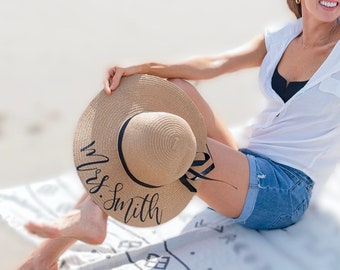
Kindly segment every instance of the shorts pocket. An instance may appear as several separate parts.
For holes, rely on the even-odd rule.
[[[277,218],[273,224],[271,225],[271,229],[281,229],[289,226],[293,224],[292,220],[292,216],[290,215],[281,215],[281,216]]]
[[[298,222],[301,218],[307,209],[309,204],[307,200],[304,200],[295,210],[292,215],[292,224]]]
[[[307,181],[309,179],[303,179],[299,184],[294,187],[291,192],[292,212],[292,222],[295,223],[301,218],[307,209],[309,205],[309,203],[312,193],[313,186],[313,182]]]
[[[311,195],[311,189],[313,188],[308,188],[306,187],[310,185],[306,185],[304,182],[300,182],[299,185],[293,187],[290,193],[290,197],[291,211],[285,213],[278,217],[275,221],[271,226],[272,229],[277,229],[287,227],[294,224],[300,220],[309,206],[309,202]]]
[[[289,214],[279,216],[271,226],[271,229],[279,229],[284,228],[290,226],[294,224],[300,220],[307,209],[308,207],[308,201],[304,200],[300,205],[298,205],[291,215],[287,215]]]

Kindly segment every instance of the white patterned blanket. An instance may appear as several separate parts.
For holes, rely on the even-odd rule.
[[[159,227],[144,229],[127,227],[109,218],[107,239],[101,246],[93,246],[78,242],[60,258],[60,269],[101,269],[159,269],[174,270],[189,269],[216,270],[223,269],[240,270],[244,269],[259,270],[296,270],[335,270],[340,268],[340,182],[335,179],[338,172],[329,183],[321,199],[311,208],[300,222],[286,229],[270,231],[255,231],[246,229],[234,223],[229,219],[221,216],[208,208],[199,199],[194,199],[180,215],[171,221]],[[74,172],[47,181],[0,191],[0,216],[23,237],[38,243],[40,239],[26,233],[22,226],[29,220],[37,220],[44,221],[52,219],[70,209],[83,191],[80,182]]]

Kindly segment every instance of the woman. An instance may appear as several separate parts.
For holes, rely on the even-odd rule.
[[[337,42],[340,38],[340,28],[338,19],[340,15],[339,1],[330,0],[325,1],[313,0],[286,0],[290,9],[300,19],[276,32],[260,36],[239,49],[216,56],[195,58],[178,64],[170,65],[151,63],[124,68],[116,67],[110,69],[104,83],[104,88],[109,96],[118,86],[122,77],[133,74],[144,73],[169,79],[185,91],[198,107],[202,114],[206,123],[209,137],[208,145],[216,167],[208,176],[215,179],[221,179],[237,187],[237,190],[230,185],[222,185],[218,182],[203,182],[196,194],[218,212],[249,228],[260,229],[272,229],[286,227],[298,221],[308,206],[314,181],[317,189],[321,186],[335,167],[339,159],[340,143],[338,139],[340,132],[339,122],[340,102],[340,66],[339,61],[340,49]],[[230,72],[260,66],[260,81],[267,101],[267,107],[248,130],[249,141],[246,149],[239,149],[231,135],[223,126],[193,86],[182,79],[193,80],[209,79]],[[57,269],[57,258],[77,239],[93,244],[101,243],[105,239],[107,215],[85,194],[73,212],[51,225],[27,224],[27,230],[40,236],[51,238],[42,243],[20,269]]]

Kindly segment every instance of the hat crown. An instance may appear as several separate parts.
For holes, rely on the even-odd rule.
[[[179,116],[170,113],[162,112],[145,112],[132,117],[125,129],[122,141],[122,151],[126,165],[130,172],[139,182],[154,186],[163,186],[178,180],[182,176],[184,175],[191,166],[196,154],[196,139],[190,126],[184,119]]]

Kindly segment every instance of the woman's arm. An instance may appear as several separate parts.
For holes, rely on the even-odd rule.
[[[219,55],[195,57],[185,61],[174,64],[164,64],[152,62],[123,68],[124,67],[114,67],[109,70],[104,82],[104,89],[109,95],[119,84],[121,77],[136,74],[147,74],[165,78],[180,78],[190,80],[200,80],[213,78],[223,74],[247,68],[256,67],[261,64],[266,52],[264,37],[261,36],[254,39],[250,42],[238,48]]]

